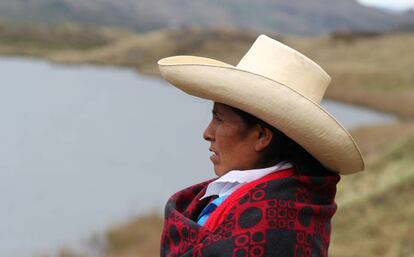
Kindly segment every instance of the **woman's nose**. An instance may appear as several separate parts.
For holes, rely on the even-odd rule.
[[[211,121],[203,133],[203,138],[207,141],[213,141],[214,139],[214,135]]]

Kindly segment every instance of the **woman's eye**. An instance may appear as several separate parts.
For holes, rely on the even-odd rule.
[[[222,120],[219,116],[215,115],[214,114],[213,119],[219,122],[223,121]]]

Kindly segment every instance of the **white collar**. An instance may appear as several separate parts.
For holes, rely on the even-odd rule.
[[[200,199],[200,200],[213,195],[218,195],[219,197],[233,193],[237,189],[243,185],[249,182],[256,180],[269,174],[273,172],[293,167],[292,164],[286,161],[283,161],[271,167],[259,169],[243,170],[232,170],[215,180],[209,184],[204,195]]]

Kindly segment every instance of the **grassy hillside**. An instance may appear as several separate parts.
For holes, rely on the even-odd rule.
[[[337,257],[376,257],[380,256],[395,257],[410,257],[414,256],[414,241],[413,237],[414,229],[414,205],[412,198],[414,191],[414,180],[412,175],[405,180],[386,191],[372,196],[364,200],[349,206],[340,210],[334,220],[334,230],[333,243],[331,249],[332,256]],[[414,173],[414,169],[411,164],[411,173]],[[398,172],[394,175],[398,176]]]
[[[378,156],[370,161],[366,172],[344,178],[340,184],[337,200],[340,208],[334,219],[334,225],[333,243],[331,249],[332,256],[345,257],[355,257],[359,256],[368,257],[381,256],[394,257],[409,257],[414,256],[414,203],[412,199],[414,192],[414,129],[411,135],[396,142],[393,146],[380,156]]]
[[[107,247],[104,257],[146,257],[159,256],[160,237],[161,235],[162,219],[156,215],[146,215],[148,216],[141,217],[129,223],[119,227],[114,228],[108,231],[106,235],[107,241]]]
[[[75,25],[68,25],[57,27],[53,27],[41,25],[21,25],[5,23],[0,23],[0,55],[26,55],[43,57],[47,58],[55,53],[70,50],[85,51],[98,48],[107,45],[111,44],[127,36],[132,33],[123,30],[106,28],[99,29],[92,27],[82,27]]]
[[[410,68],[414,66],[414,33],[390,33],[381,35],[371,36],[364,35],[332,36],[314,39],[292,38],[282,38],[274,35],[270,35],[303,52],[324,67],[332,77],[333,81],[327,92],[327,97],[338,100],[367,106],[382,111],[394,113],[404,118],[414,119],[414,108],[412,108],[412,99],[414,99],[414,74]],[[142,35],[131,36],[114,44],[109,45],[86,52],[67,51],[49,56],[52,60],[66,62],[86,62],[90,63],[124,65],[135,67],[142,72],[158,75],[157,60],[166,56],[183,54],[198,55],[219,59],[235,65],[250,46],[258,34],[253,32],[242,32],[234,30],[218,29],[203,29],[192,27],[172,30],[163,30]]]
[[[379,110],[398,114],[404,118],[414,118],[414,108],[412,108],[412,102],[414,98],[414,75],[412,67],[414,67],[414,33],[390,33],[382,35],[365,35],[333,36],[311,40],[292,41],[291,45],[300,49],[327,69],[333,80],[327,92],[328,97],[361,105],[365,105]]]

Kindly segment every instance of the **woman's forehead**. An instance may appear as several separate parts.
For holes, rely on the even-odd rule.
[[[234,108],[228,105],[220,103],[214,103],[214,106],[212,111],[213,115],[217,115],[223,117],[224,117],[229,121],[236,121],[238,122],[243,121],[242,117],[236,112]]]

